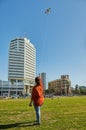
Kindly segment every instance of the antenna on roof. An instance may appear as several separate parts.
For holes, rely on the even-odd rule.
[[[28,33],[26,32],[25,32],[23,37],[26,38],[28,37]]]

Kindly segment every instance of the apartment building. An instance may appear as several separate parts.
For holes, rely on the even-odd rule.
[[[53,94],[62,95],[67,95],[71,93],[71,82],[69,78],[69,75],[61,75],[60,79],[58,79],[48,82],[48,87],[49,91],[55,93]]]

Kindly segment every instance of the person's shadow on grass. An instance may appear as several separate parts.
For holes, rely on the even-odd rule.
[[[35,121],[31,122],[23,122],[19,123],[7,124],[0,125],[0,130],[12,128],[13,128],[17,127],[15,128],[22,127],[27,127],[37,125]]]

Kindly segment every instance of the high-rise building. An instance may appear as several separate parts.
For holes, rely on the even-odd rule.
[[[48,89],[46,87],[46,73],[42,72],[44,73],[39,73],[40,78],[41,77],[44,88],[44,90]]]
[[[34,84],[34,80],[36,75],[36,50],[34,46],[30,41],[29,39],[25,38],[18,38],[11,40],[9,50],[9,55],[8,70],[8,78],[9,84],[14,85],[16,85],[18,87],[19,84],[23,85],[24,93],[29,93],[29,90],[30,86]]]

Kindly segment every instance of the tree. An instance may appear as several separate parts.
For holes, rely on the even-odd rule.
[[[86,95],[86,87],[85,86],[81,86],[79,87],[80,93],[80,94],[85,95]]]
[[[11,84],[14,85],[14,80],[11,80]]]
[[[76,84],[75,87],[75,94],[80,94],[80,92],[78,84]]]

